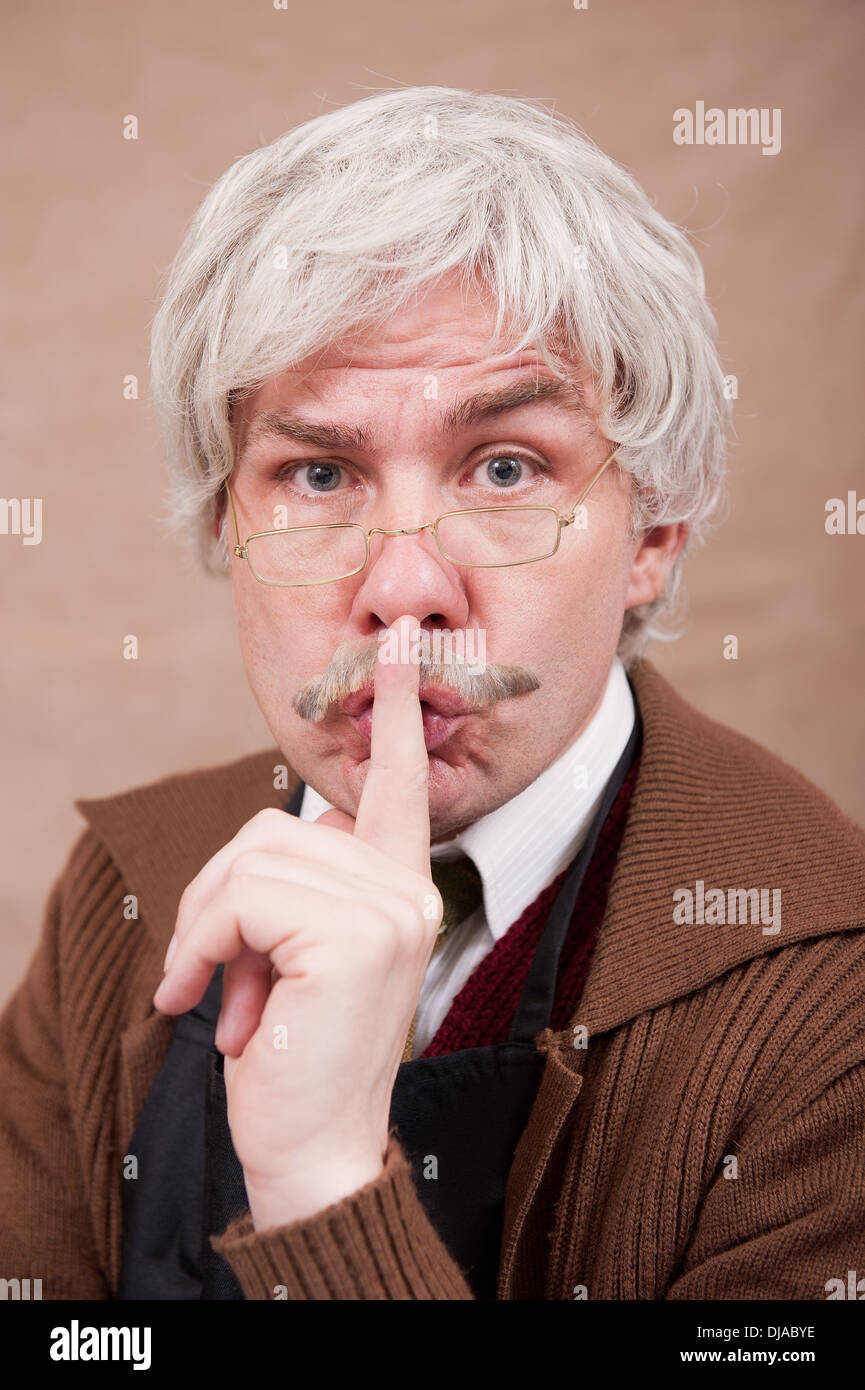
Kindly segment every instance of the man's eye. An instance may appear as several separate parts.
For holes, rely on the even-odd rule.
[[[317,461],[307,465],[288,464],[279,470],[277,481],[290,484],[303,493],[325,493],[333,491],[338,488],[343,470],[340,466],[324,461]]]
[[[511,487],[521,480],[526,469],[522,459],[506,453],[492,457],[479,464],[476,471],[475,480],[480,483],[490,483],[499,490]]]
[[[344,489],[346,469],[342,466],[326,460],[317,460],[307,464],[287,464],[280,469],[277,481],[287,483],[304,496],[325,494]],[[475,466],[471,480],[473,484],[501,491],[514,487],[519,483],[531,483],[541,466],[532,464],[509,452],[503,452],[481,461]]]
[[[330,491],[337,487],[342,470],[336,465],[329,463],[315,463],[308,466],[304,471],[304,479],[314,491]]]

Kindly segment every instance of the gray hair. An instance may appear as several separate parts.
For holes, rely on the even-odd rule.
[[[571,379],[581,358],[600,387],[599,428],[618,448],[617,464],[630,478],[633,535],[655,525],[688,522],[688,545],[703,540],[722,493],[729,408],[700,261],[682,231],[657,212],[635,180],[569,121],[531,101],[495,94],[426,85],[381,92],[314,118],[236,161],[209,190],[168,272],[151,339],[151,390],[171,477],[169,525],[212,572],[228,571],[226,533],[213,534],[222,491],[234,461],[233,407],[265,381],[362,328],[372,329],[446,274],[459,271],[464,287],[480,276],[498,310],[491,342],[507,340],[508,351],[533,345],[551,370]],[[662,621],[679,589],[683,551],[660,598],[625,614],[618,652],[629,666],[651,638],[671,638]]]

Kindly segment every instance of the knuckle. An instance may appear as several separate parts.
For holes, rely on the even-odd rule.
[[[254,873],[258,858],[258,852],[253,850],[246,850],[239,854],[232,864],[229,873],[230,880],[240,876],[249,877]]]
[[[400,930],[410,936],[424,935],[426,930],[426,919],[424,915],[424,904],[412,898],[402,900],[400,915]]]
[[[408,785],[411,790],[418,792],[426,792],[428,788],[429,778],[429,759],[425,758],[423,762],[416,764],[408,769],[407,774]]]
[[[358,904],[352,911],[352,930],[350,939],[352,949],[361,959],[370,963],[379,961],[382,957],[390,958],[397,946],[399,933],[397,925],[390,916],[371,904]]]
[[[429,919],[425,914],[426,905],[423,898],[419,899],[416,893],[402,893],[391,897],[387,907],[387,914],[392,927],[395,949],[415,949],[419,943],[425,939],[429,930]]]
[[[378,932],[385,942],[396,944],[403,925],[399,903],[398,899],[389,896],[381,899],[375,910],[375,916]]]
[[[184,888],[178,903],[178,915],[189,911],[195,902],[196,892],[197,876]]]

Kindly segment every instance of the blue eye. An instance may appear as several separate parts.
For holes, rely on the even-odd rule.
[[[305,471],[307,484],[315,490],[322,492],[333,490],[338,484],[341,471],[339,467],[330,463],[322,462],[308,465]]]
[[[506,455],[501,455],[488,460],[486,467],[488,476],[492,482],[508,487],[519,481],[523,470],[520,460],[512,456]]]

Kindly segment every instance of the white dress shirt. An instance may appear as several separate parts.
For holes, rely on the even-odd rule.
[[[431,957],[418,1005],[413,1056],[420,1056],[434,1036],[454,999],[479,963],[547,885],[573,860],[584,842],[611,775],[631,735],[635,718],[634,702],[621,659],[614,658],[604,694],[597,711],[576,740],[523,791],[449,840],[431,846],[431,857],[442,860],[468,854],[478,869],[483,885],[483,905],[451,932],[443,947]],[[312,821],[333,807],[307,783],[299,814],[301,820]]]

